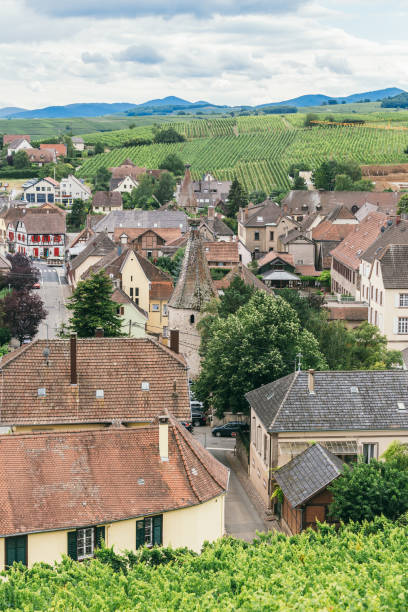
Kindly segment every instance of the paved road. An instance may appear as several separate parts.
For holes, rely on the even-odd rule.
[[[55,338],[57,333],[58,328],[62,322],[67,322],[69,317],[69,312],[65,307],[65,302],[70,294],[70,290],[63,275],[63,268],[50,267],[43,263],[35,262],[35,266],[39,268],[41,273],[40,283],[41,287],[38,292],[45,305],[48,315],[45,321],[41,323],[36,338],[44,339],[47,338],[47,326],[48,328],[48,338]]]
[[[256,535],[256,531],[265,531],[264,523],[233,470],[228,460],[235,446],[235,440],[232,438],[216,438],[211,435],[211,429],[208,427],[199,427],[194,429],[194,436],[222,463],[230,469],[229,489],[226,497],[225,514],[225,527],[226,533],[238,537],[247,541],[252,541]]]

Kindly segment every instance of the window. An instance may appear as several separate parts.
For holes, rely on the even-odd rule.
[[[190,316],[190,324],[194,324],[195,320],[195,316],[196,315],[192,314]]]
[[[167,316],[168,314],[168,308],[167,304],[164,304],[163,307],[163,316]]]
[[[263,460],[265,464],[267,460],[267,435],[264,434],[263,451]]]
[[[275,232],[271,231],[269,233],[269,238],[272,242],[274,239],[274,233]]]
[[[376,444],[372,443],[367,443],[369,444],[363,444],[363,454],[364,462],[369,464],[371,460],[375,458],[376,454]]]
[[[378,302],[378,290],[376,287],[375,292],[375,301]]]
[[[163,336],[164,338],[168,338],[169,336],[168,332],[168,328],[167,326],[163,326]]]
[[[143,546],[151,547],[155,545],[162,545],[162,515],[156,515],[158,516],[148,517],[142,520],[138,520],[136,523],[136,547],[137,549]]]
[[[7,567],[11,566],[14,562],[20,562],[27,566],[27,536],[21,536],[9,537],[5,539],[6,565]]]
[[[152,258],[152,251],[147,251],[147,256],[148,258]]]
[[[251,436],[251,439],[254,445],[256,445],[256,418],[252,416]]]
[[[139,288],[137,287],[135,287],[135,296],[138,297],[139,295]]]
[[[258,425],[257,430],[257,436],[256,447],[259,454],[261,454],[262,436],[262,432],[261,427],[262,426]]]
[[[40,191],[40,187],[36,187],[36,190],[37,192]]]
[[[399,306],[402,307],[408,307],[408,293],[403,293],[405,294],[399,294]]]
[[[378,277],[379,273],[379,263],[377,260],[376,265],[376,274]]]
[[[254,239],[255,241],[259,241],[260,240],[259,233],[260,232],[254,232]]]
[[[151,306],[152,311],[155,311],[156,312],[160,310],[160,305],[158,304],[152,304],[152,308]]]
[[[84,559],[93,557],[95,548],[99,547],[103,539],[105,539],[105,526],[99,526],[97,527],[90,527],[78,529],[67,534],[68,540],[68,554],[72,559],[80,561]]]
[[[131,287],[129,291],[130,295],[130,298],[133,299],[133,288]]]
[[[408,317],[399,317],[398,320],[398,334],[408,334]]]

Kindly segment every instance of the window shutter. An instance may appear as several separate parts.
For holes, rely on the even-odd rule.
[[[393,332],[394,334],[398,334],[398,318],[396,317],[394,317],[393,322]]]
[[[162,515],[158,515],[153,517],[153,545],[162,545]]]
[[[105,541],[105,526],[99,526],[95,528],[95,545],[96,549],[101,547],[102,540]]]
[[[14,537],[6,538],[6,565],[7,567],[11,566],[14,562],[18,563],[20,562],[27,566],[27,536],[18,536]]]
[[[76,531],[71,531],[73,532],[68,532],[67,536],[68,538],[68,556],[72,558],[73,560],[77,560],[77,535]]]
[[[145,544],[145,535],[144,520],[141,520],[136,522],[136,549],[137,549],[141,547]]]

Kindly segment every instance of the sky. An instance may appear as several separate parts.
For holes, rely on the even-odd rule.
[[[406,0],[235,0],[147,0],[1,0],[0,75],[0,107],[13,106],[32,108],[81,102],[121,102],[136,103],[172,95],[193,101],[206,100],[216,104],[260,104],[288,99],[302,94],[319,93],[336,96],[394,86],[408,89],[408,38],[406,31],[408,4]]]

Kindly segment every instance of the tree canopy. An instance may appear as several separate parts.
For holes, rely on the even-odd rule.
[[[174,153],[171,153],[165,157],[160,164],[158,168],[167,170],[172,173],[176,176],[181,176],[184,172],[185,167],[183,162],[178,155]]]
[[[400,214],[408,214],[408,193],[402,195],[398,204],[398,208],[397,213]]]
[[[183,142],[186,140],[184,136],[171,127],[158,130],[155,133],[153,141],[156,143],[174,143]]]
[[[105,167],[100,167],[96,172],[94,179],[94,187],[95,191],[109,191],[111,176],[111,172]]]
[[[8,273],[6,278],[4,280],[5,284],[9,284],[11,288],[18,290],[29,289],[40,279],[40,273],[27,256],[21,253],[16,253],[13,255],[7,255],[11,263],[11,268]]]
[[[79,282],[70,299],[67,308],[71,311],[72,315],[67,330],[72,331],[77,333],[79,337],[91,337],[95,336],[96,328],[102,327],[104,331],[104,335],[108,337],[117,337],[122,336],[121,327],[121,319],[117,312],[117,306],[111,299],[113,291],[112,283],[103,270],[95,274],[88,279]]]
[[[228,196],[228,204],[227,202],[229,218],[230,217],[234,218],[238,212],[240,207],[242,208],[248,206],[248,196],[245,190],[237,178],[235,177],[232,183]]]
[[[48,314],[39,295],[32,293],[26,289],[15,290],[4,298],[3,303],[3,310],[4,316],[3,325],[8,328],[12,336],[16,337],[21,344],[25,337],[32,338],[36,335],[41,322]]]
[[[322,189],[331,191],[336,190],[359,191],[371,191],[374,185],[369,181],[362,179],[362,173],[358,162],[351,160],[343,162],[338,162],[334,160],[329,160],[324,162],[318,167],[314,171],[312,175],[312,181],[317,189]]]
[[[83,228],[84,224],[85,224],[89,205],[80,198],[77,198],[73,200],[72,206],[70,212],[67,216],[67,224],[71,231],[78,231]]]
[[[26,168],[30,166],[30,162],[27,154],[25,150],[18,150],[13,156],[13,166],[18,169]]]

